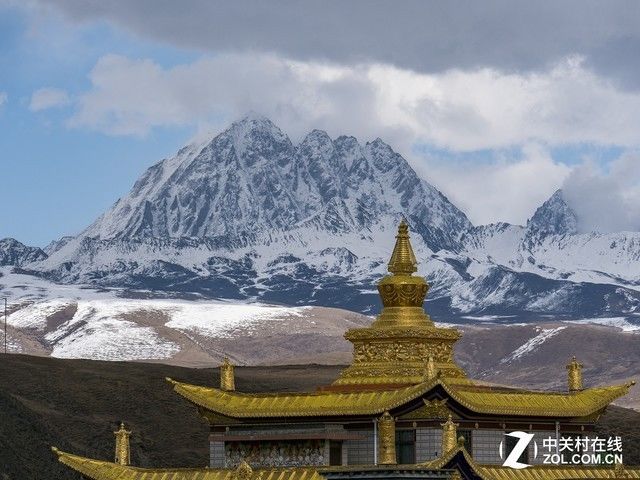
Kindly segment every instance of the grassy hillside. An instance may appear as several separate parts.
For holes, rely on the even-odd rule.
[[[51,445],[81,455],[112,460],[114,447],[113,432],[122,419],[134,433],[132,440],[132,462],[139,466],[205,466],[208,460],[207,443],[207,427],[190,404],[174,394],[163,378],[167,376],[192,383],[217,385],[218,374],[216,369],[193,369],[155,364],[54,359],[19,355],[0,356],[0,480],[77,479],[76,475],[59,465],[50,450]],[[328,383],[337,376],[340,367],[310,365],[286,367],[250,367],[237,369],[237,389],[247,391],[309,390],[319,385]],[[626,464],[640,464],[640,413],[612,406],[601,422],[601,432],[608,434],[622,434],[626,442],[624,446]]]

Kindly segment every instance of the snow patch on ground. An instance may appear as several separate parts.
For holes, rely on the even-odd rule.
[[[23,308],[15,312],[8,316],[7,323],[13,327],[18,328],[29,329],[44,330],[46,326],[48,317],[62,310],[68,306],[70,301],[66,299],[52,299],[34,303]]]
[[[162,337],[156,328],[163,327],[215,338],[231,338],[239,329],[243,334],[260,332],[266,322],[283,321],[292,317],[305,319],[305,310],[314,307],[286,307],[263,304],[226,301],[196,301],[146,298],[136,299],[119,297],[119,289],[101,290],[75,285],[59,285],[32,276],[14,273],[4,267],[0,272],[0,291],[9,297],[10,304],[23,306],[8,316],[8,325],[15,328],[46,333],[44,340],[52,356],[63,358],[87,358],[101,360],[123,360],[168,359],[180,351],[179,345]],[[72,304],[77,307],[71,318],[59,319],[62,323],[47,332],[47,322],[51,316],[61,312]],[[155,314],[155,318],[160,320],[157,326],[141,325],[129,319],[129,315],[144,315]],[[19,351],[20,345],[12,343],[8,336],[8,351]]]
[[[545,342],[567,327],[556,327],[558,328],[544,329],[540,329],[540,333],[526,342],[506,357],[503,358],[499,363],[504,364],[509,363],[526,355],[532,352]]]
[[[95,319],[75,330],[67,336],[58,339],[50,355],[59,358],[82,358],[99,360],[120,361],[159,359],[165,359],[170,358],[179,351],[179,346],[171,342],[161,339],[152,327],[140,327],[133,322],[118,320],[110,318]]]
[[[242,329],[244,333],[260,330],[266,321],[275,321],[284,319],[288,317],[303,317],[304,311],[312,307],[281,307],[259,304],[230,304],[208,302],[184,303],[177,304],[170,321],[166,323],[167,327],[194,332],[201,335],[222,338],[231,338],[234,330]]]
[[[497,320],[505,319],[510,318],[514,318],[514,316],[512,315],[485,315],[479,316],[465,315],[467,316],[462,316],[462,318],[481,322],[491,322]]]
[[[6,344],[6,349],[7,353],[20,353],[24,351],[20,343],[10,335],[7,333]],[[4,332],[0,330],[0,352],[4,352],[5,343]]]
[[[606,317],[602,318],[590,318],[575,320],[568,320],[564,323],[585,324],[595,324],[617,328],[618,328],[625,332],[634,332],[632,333],[640,332],[640,325],[635,324],[630,322],[624,317]]]

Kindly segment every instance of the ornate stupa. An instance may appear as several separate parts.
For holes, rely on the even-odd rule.
[[[389,273],[378,284],[383,310],[369,327],[350,330],[344,335],[354,346],[353,361],[332,384],[319,387],[316,392],[261,394],[241,392],[236,390],[233,366],[226,360],[221,368],[220,387],[193,385],[167,378],[174,391],[196,407],[199,414],[209,422],[210,467],[201,469],[141,468],[129,465],[128,431],[122,427],[117,433],[116,463],[86,458],[55,450],[61,462],[91,479],[200,480],[344,480],[348,478],[385,479],[509,479],[640,478],[640,469],[612,465],[597,467],[580,465],[546,466],[532,445],[546,438],[593,436],[596,422],[610,402],[627,393],[631,384],[584,388],[581,367],[575,358],[569,364],[566,391],[537,391],[492,385],[470,379],[454,359],[454,345],[461,335],[456,329],[437,327],[422,308],[429,286],[423,278],[416,276],[417,262],[410,241],[407,222],[401,221],[388,267]],[[504,465],[505,459],[515,447],[512,431],[524,432],[534,440],[520,455],[518,461],[529,468],[514,469]]]
[[[403,220],[399,226],[395,245],[388,266],[389,275],[382,278],[378,285],[383,308],[371,327],[349,330],[344,337],[354,344],[354,359],[352,365],[345,369],[333,385],[372,385],[403,386],[430,381],[437,375],[449,377],[466,377],[464,371],[454,363],[453,352],[454,343],[462,336],[456,329],[436,327],[423,307],[429,286],[423,277],[413,275],[417,270],[417,261],[410,242],[407,223]]]

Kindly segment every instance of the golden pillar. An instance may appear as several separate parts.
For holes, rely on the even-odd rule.
[[[573,356],[571,361],[566,367],[568,371],[568,388],[570,392],[579,391],[583,389],[583,383],[582,372],[583,364],[577,362],[576,358],[577,357]]]
[[[225,391],[235,391],[235,385],[234,366],[230,362],[228,358],[225,358],[222,365],[220,367],[220,388]]]
[[[451,414],[449,414],[447,421],[443,424],[440,425],[443,427],[442,436],[442,455],[443,455],[456,447],[458,442],[457,433],[457,428],[459,424],[453,422]]]
[[[114,432],[115,438],[115,463],[122,465],[130,465],[130,439],[131,431],[126,430],[124,423],[121,423],[119,429]]]
[[[378,421],[378,463],[384,465],[391,465],[396,464],[395,428],[395,421],[388,411],[382,415]]]

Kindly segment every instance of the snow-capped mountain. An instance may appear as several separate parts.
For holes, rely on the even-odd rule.
[[[41,260],[47,258],[47,254],[41,249],[37,247],[29,247],[12,238],[0,239],[0,266],[20,266]]]
[[[27,270],[56,281],[195,294],[207,297],[260,299],[273,302],[335,306],[366,312],[380,308],[373,284],[384,274],[399,219],[404,216],[411,226],[413,243],[420,262],[420,273],[430,279],[429,310],[442,318],[472,314],[534,316],[563,313],[573,317],[640,313],[640,232],[577,234],[578,219],[559,190],[536,211],[526,226],[499,224],[474,227],[460,210],[430,184],[418,176],[406,160],[380,139],[362,145],[353,137],[330,138],[325,132],[314,130],[296,145],[268,119],[250,114],[205,144],[191,145],[148,169],[129,192],[76,238],[64,238],[46,248],[49,256],[29,264]]]

